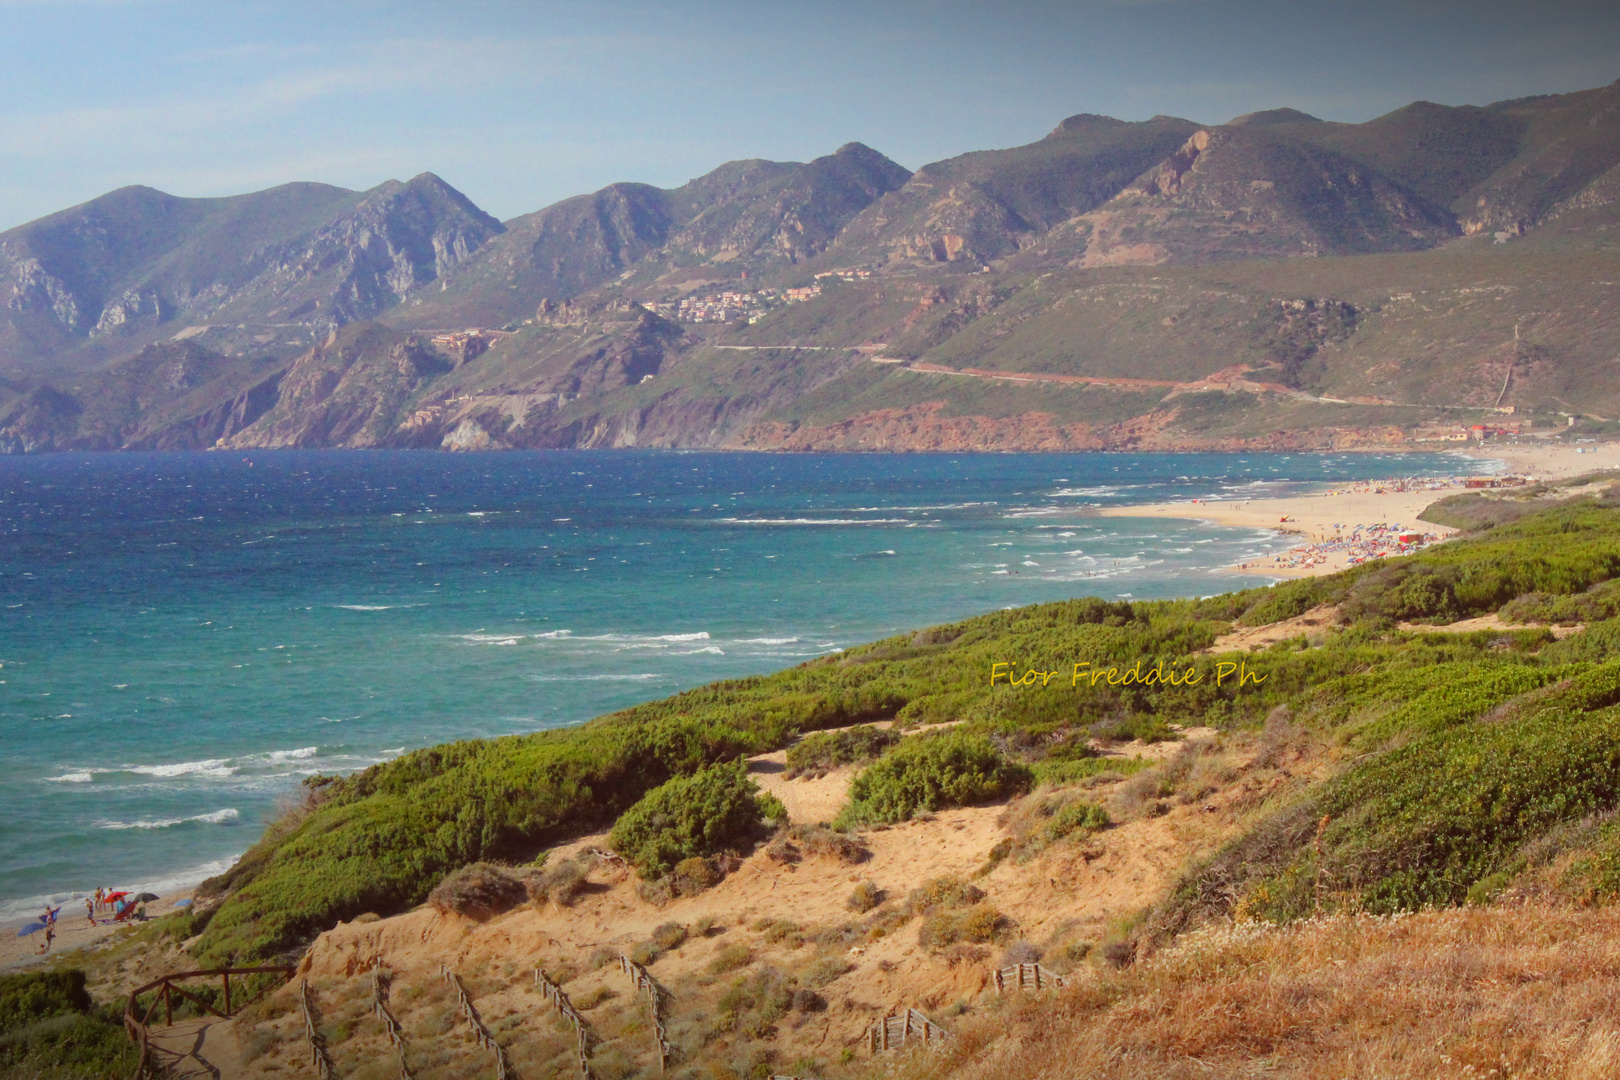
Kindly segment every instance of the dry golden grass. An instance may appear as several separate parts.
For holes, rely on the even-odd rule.
[[[1440,911],[1393,917],[1334,917],[1283,928],[1262,924],[1231,924],[1186,935],[1174,947],[1123,971],[1088,970],[1067,990],[1052,996],[1027,995],[1001,1004],[987,998],[979,1015],[956,1022],[958,1035],[944,1051],[925,1051],[878,1067],[893,1080],[1031,1080],[1054,1077],[1118,1080],[1262,1077],[1311,1080],[1515,1077],[1590,1080],[1620,1076],[1620,911],[1511,906]]]

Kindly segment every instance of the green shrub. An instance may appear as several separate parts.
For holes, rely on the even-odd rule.
[[[747,775],[743,762],[701,769],[690,776],[674,778],[650,791],[620,817],[610,835],[610,845],[637,868],[644,878],[657,880],[671,874],[682,860],[698,859],[749,844],[756,836],[765,818],[785,819],[785,813],[774,797],[761,793]]]
[[[121,1008],[116,1005],[97,1008],[87,993],[85,972],[77,969],[0,975],[0,1076],[49,1079],[90,1078],[121,1080],[134,1068],[135,1056],[121,1023]]]
[[[0,1030],[7,1030],[38,1020],[60,1015],[88,1012],[93,1003],[86,989],[86,974],[83,970],[72,969],[52,972],[34,972],[0,975]]]
[[[1006,758],[984,735],[953,729],[947,732],[922,734],[908,739],[856,777],[850,787],[850,802],[839,816],[839,825],[900,822],[920,811],[934,811],[948,807],[972,805],[998,799],[1028,788],[1034,778],[1029,768]]]
[[[1045,838],[1050,842],[1078,836],[1088,835],[1106,827],[1111,822],[1108,813],[1102,807],[1092,803],[1077,800],[1064,804],[1054,813],[1044,829]]]
[[[883,729],[867,725],[841,730],[811,734],[788,749],[786,756],[786,776],[790,779],[807,772],[828,770],[847,765],[863,763],[877,757],[900,741],[901,735],[892,729]]]

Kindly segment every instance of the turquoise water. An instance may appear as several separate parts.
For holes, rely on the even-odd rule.
[[[0,875],[0,917],[16,916],[37,898],[105,885],[162,887],[194,881],[229,864],[307,774],[354,770],[425,744],[563,725],[718,678],[768,671],[879,636],[998,608],[1084,594],[1146,598],[1219,592],[1256,583],[1215,569],[1285,545],[1271,534],[1170,521],[1087,516],[1087,507],[1180,498],[1275,494],[1322,481],[1454,471],[1444,455],[801,455],[562,451],[473,456],[370,452],[0,457]]]

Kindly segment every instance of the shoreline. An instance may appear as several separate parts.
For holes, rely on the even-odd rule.
[[[16,972],[32,966],[49,964],[98,944],[122,932],[145,924],[138,922],[115,923],[99,919],[95,927],[88,925],[84,908],[84,896],[60,901],[61,910],[57,917],[57,940],[48,953],[41,954],[36,951],[43,940],[43,931],[24,937],[17,937],[17,931],[30,922],[37,921],[34,917],[9,921],[0,926],[0,972]],[[197,882],[168,893],[145,905],[149,922],[180,910],[179,901],[194,899]]]
[[[1331,535],[1333,524],[1366,525],[1380,521],[1420,527],[1423,532],[1448,535],[1454,530],[1417,521],[1417,515],[1432,502],[1464,490],[1459,486],[1378,494],[1351,490],[1364,484],[1348,484],[1335,491],[1265,499],[1183,502],[1087,509],[1081,512],[1094,516],[1192,519],[1218,526],[1253,529],[1311,539]],[[1506,444],[1449,453],[1456,462],[1458,475],[1465,475],[1470,462],[1507,462],[1508,471],[1550,479],[1606,468],[1620,468],[1620,443],[1595,446],[1596,452],[1577,455],[1572,447]],[[56,945],[43,957],[34,952],[43,939],[42,933],[19,939],[14,935],[32,917],[14,918],[0,923],[0,971],[45,965],[113,937],[124,925],[90,927],[83,918],[83,898],[63,900]],[[1259,560],[1243,566],[1211,567],[1273,580],[1331,573],[1344,568],[1348,561],[1341,556],[1307,566],[1272,565],[1278,560]],[[175,901],[190,897],[206,873],[193,880],[178,873],[150,888],[162,898],[148,905],[148,916],[158,917],[176,911]]]
[[[1327,491],[1271,498],[1204,500],[1098,508],[1092,511],[1096,516],[1193,520],[1224,527],[1268,530],[1280,535],[1302,536],[1306,542],[1287,551],[1222,569],[1280,580],[1337,573],[1368,558],[1404,553],[1393,540],[1394,528],[1375,533],[1374,526],[1396,526],[1425,535],[1424,544],[1441,542],[1458,532],[1453,528],[1419,520],[1421,515],[1432,503],[1467,490],[1456,479],[1465,474],[1458,472],[1444,486],[1425,484],[1402,490],[1387,484],[1354,484]],[[1507,474],[1524,476],[1530,483],[1563,479],[1603,469],[1620,469],[1620,442],[1577,448],[1572,446],[1509,443],[1457,452],[1477,463],[1505,464]],[[1368,539],[1355,550],[1341,541],[1359,535]]]

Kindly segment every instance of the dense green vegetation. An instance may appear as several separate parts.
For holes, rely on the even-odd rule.
[[[962,720],[947,734],[908,738],[883,753],[857,780],[844,824],[896,820],[920,809],[999,797],[1037,782],[1061,784],[1140,766],[1092,751],[1093,741],[1174,737],[1171,724],[1260,727],[1277,709],[1346,747],[1346,768],[1264,818],[1252,834],[1187,882],[1163,923],[1170,926],[1243,897],[1250,908],[1285,917],[1327,893],[1378,909],[1462,899],[1482,881],[1513,870],[1523,847],[1559,823],[1616,805],[1610,770],[1609,660],[1620,655],[1620,620],[1605,619],[1560,642],[1542,627],[1457,633],[1403,632],[1397,622],[1437,623],[1495,611],[1606,614],[1611,580],[1620,579],[1620,513],[1604,498],[1570,501],[1562,490],[1544,493],[1543,507],[1416,555],[1335,575],[1197,600],[1127,603],[1086,598],[994,613],[866,645],[771,675],[714,684],[567,730],[426,749],[344,779],[317,778],[307,808],[281,822],[210,890],[223,895],[197,950],[208,960],[261,957],[294,947],[337,919],[416,905],[445,874],[477,860],[528,862],[557,841],[611,824],[651,791],[677,778],[731,775],[710,767],[788,745],[797,734],[891,718],[903,727]],[[1232,625],[1269,623],[1326,604],[1338,605],[1342,625],[1237,657],[1206,652]],[[650,840],[651,802],[620,826],[626,843],[656,876],[686,849]],[[867,753],[858,736],[805,740],[809,755]],[[1115,677],[1074,679],[1077,663]],[[1318,875],[1316,827],[1327,816]]]
[[[1008,760],[983,733],[954,730],[907,739],[854,779],[850,788],[850,799],[837,824],[844,826],[901,822],[922,811],[989,802],[1028,789],[1034,777],[1028,767]]]
[[[81,969],[0,975],[0,1075],[48,1079],[119,1077],[126,1075],[134,1065],[133,1049],[124,1032],[117,1008],[96,1008],[86,991],[86,975]]]
[[[901,735],[898,731],[865,725],[834,731],[812,733],[789,748],[786,755],[787,774],[789,778],[808,772],[828,770],[842,766],[867,762],[899,743]]]
[[[701,769],[690,776],[677,776],[650,791],[618,819],[609,838],[613,849],[634,864],[645,879],[662,879],[686,859],[701,858],[744,846],[755,837],[765,820],[786,821],[786,812],[774,797],[761,793],[747,775],[743,762]]]

